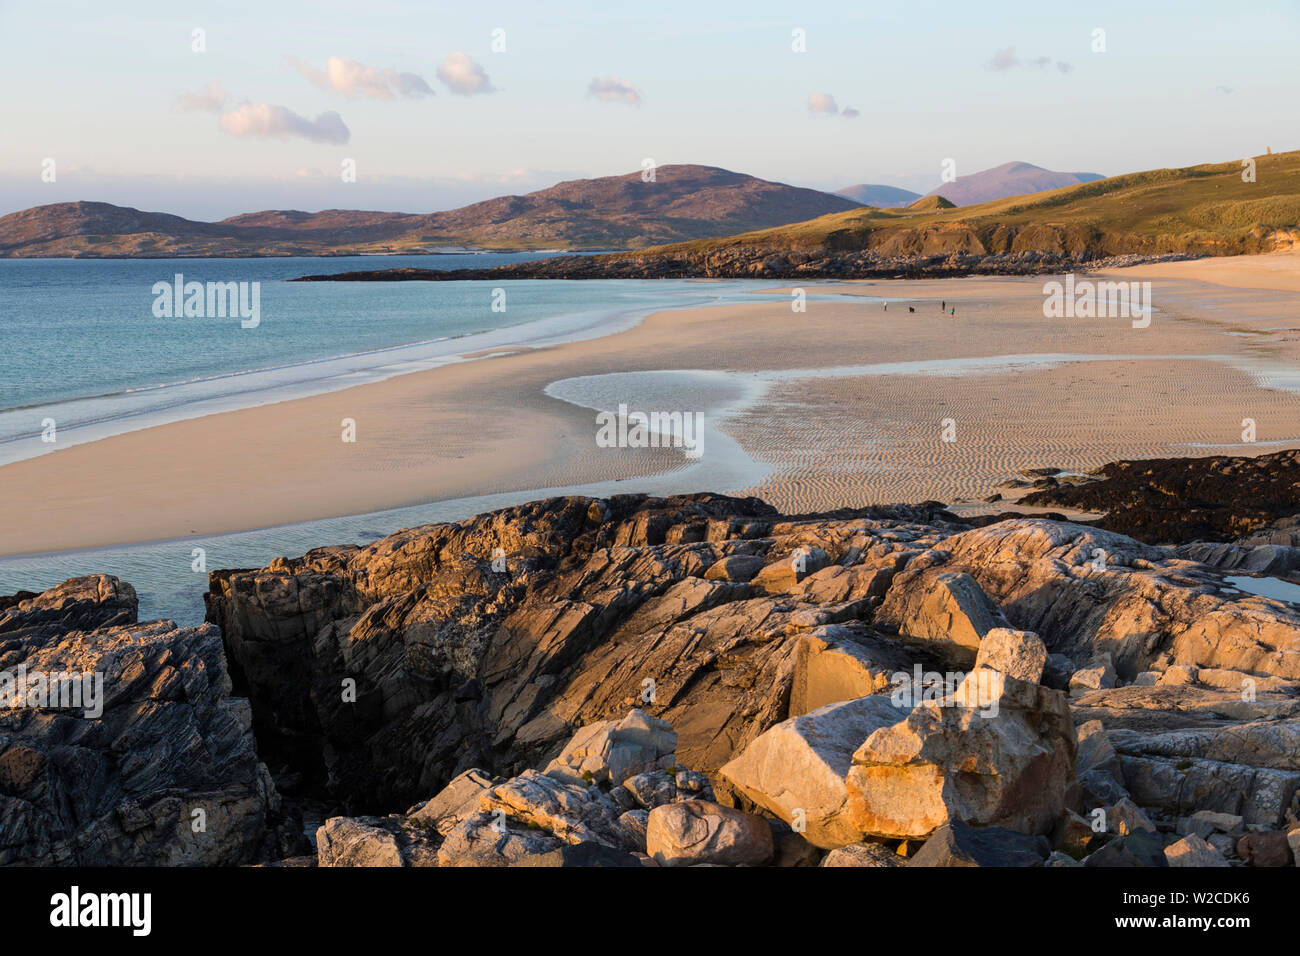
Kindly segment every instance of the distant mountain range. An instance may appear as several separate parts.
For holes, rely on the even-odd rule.
[[[926,196],[941,196],[957,206],[973,205],[1010,197],[1041,192],[1103,179],[1100,174],[1086,173],[1056,172],[1024,162],[1011,162],[965,176],[958,176],[953,182],[944,184],[930,191]]]
[[[0,257],[113,257],[331,255],[365,253],[419,253],[449,246],[485,249],[625,249],[720,236],[792,224],[831,213],[861,208],[854,200],[816,190],[789,186],[714,167],[694,165],[658,166],[653,182],[643,181],[641,173],[565,182],[527,195],[502,197],[444,212],[416,214],[331,209],[316,213],[277,209],[239,215],[213,223],[96,202],[70,202],[41,206],[0,217]]]
[[[1021,275],[1082,270],[1107,260],[1144,261],[1160,257],[1245,255],[1300,249],[1300,150],[1252,157],[1256,177],[1243,179],[1242,159],[1181,168],[1148,170],[958,208],[939,195],[924,197],[902,209],[858,208],[796,224],[731,236],[598,256],[564,256],[496,268],[443,271],[406,268],[303,277],[310,280],[384,281],[531,278],[731,278],[814,279],[931,277],[978,274]]]
[[[893,186],[874,184],[859,184],[834,191],[836,195],[843,196],[861,204],[878,208],[896,208],[906,206],[920,198],[921,194]]]

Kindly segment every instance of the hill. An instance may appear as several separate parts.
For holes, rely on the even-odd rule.
[[[942,196],[934,195],[920,198],[906,207],[909,212],[920,212],[935,211],[956,208],[956,205]]]
[[[0,257],[40,257],[330,255],[365,253],[421,253],[449,246],[471,246],[482,249],[590,249],[635,248],[791,224],[829,213],[859,208],[852,200],[814,190],[788,186],[714,167],[690,165],[659,166],[654,182],[643,182],[641,173],[566,182],[522,196],[505,196],[444,212],[418,214],[330,209],[315,214],[289,209],[241,214],[212,224],[97,202],[71,202],[36,207],[0,218]]]
[[[829,215],[795,225],[641,251],[635,255],[709,254],[740,247],[782,251],[875,252],[884,255],[1014,254],[1028,252],[1098,258],[1126,255],[1229,255],[1265,252],[1300,241],[1300,150],[1256,157],[1256,182],[1244,182],[1242,160],[1173,169],[1159,169],[1107,178],[1049,191],[949,209],[860,209]],[[630,254],[602,258],[629,258]]]
[[[946,183],[926,194],[928,196],[941,196],[958,206],[974,205],[1013,196],[1035,193],[1103,179],[1099,173],[1084,173],[1056,172],[1024,162],[1011,162],[965,176],[959,176],[952,182]]]
[[[1300,151],[1256,157],[1256,181],[1244,183],[1242,161],[1146,171],[966,207],[889,209],[859,208],[787,226],[636,251],[589,257],[565,257],[491,270],[462,270],[437,275],[364,273],[348,274],[347,279],[432,279],[538,277],[853,277],[1039,273],[1075,268],[1118,257],[1214,256],[1261,253],[1290,248],[1300,241]],[[915,205],[929,207],[943,205],[936,200]]]
[[[835,195],[843,196],[861,204],[878,208],[895,208],[907,205],[922,197],[918,193],[892,186],[875,184],[859,184],[835,191]]]

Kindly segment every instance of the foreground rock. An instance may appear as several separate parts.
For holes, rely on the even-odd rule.
[[[674,498],[550,499],[460,522],[405,530],[366,547],[325,548],[257,570],[214,572],[208,618],[220,624],[236,681],[250,696],[263,754],[277,773],[354,814],[380,815],[428,800],[469,768],[478,768],[468,801],[531,770],[564,785],[604,795],[581,811],[604,820],[592,836],[570,842],[558,818],[538,827],[505,805],[508,833],[487,810],[430,809],[443,858],[497,865],[589,845],[644,855],[654,810],[694,798],[780,820],[796,838],[773,859],[812,859],[801,847],[825,850],[872,841],[920,841],[952,822],[1055,835],[1068,809],[1083,815],[1130,801],[1164,835],[1198,812],[1239,816],[1247,827],[1282,828],[1296,811],[1300,775],[1294,729],[1300,719],[1300,609],[1233,589],[1220,570],[1110,532],[1047,518],[1013,517],[972,526],[935,507],[866,509],[788,519],[757,500],[697,495]],[[963,707],[951,699],[974,664],[1003,681],[996,697]],[[1134,834],[1111,829],[1070,845],[1080,858]],[[1200,835],[1235,865],[1237,832]],[[1135,844],[1099,858],[1155,861],[1148,847]],[[874,724],[872,696],[901,705],[900,713]]]
[[[704,801],[687,801],[658,807],[650,812],[647,833],[647,852],[661,866],[686,866],[703,864],[756,866],[766,864],[773,856],[772,830],[762,818]]]
[[[552,758],[577,727],[625,717],[633,705],[677,728],[676,758],[692,769],[712,773],[761,732],[787,717],[800,639],[840,620],[847,626],[838,646],[881,640],[866,622],[880,589],[897,564],[961,527],[934,509],[871,509],[831,520],[787,520],[758,500],[703,495],[678,498],[550,499],[461,522],[402,531],[367,547],[327,547],[256,571],[213,572],[207,618],[221,627],[234,675],[251,696],[261,751],[276,772],[293,771],[309,792],[323,792],[351,812],[381,813],[425,799],[469,766],[508,776]],[[705,573],[730,556],[749,555],[788,565],[796,550],[816,545],[834,565],[794,582],[789,592],[766,595],[745,581],[709,579]]]
[[[902,722],[874,731],[855,752],[847,779],[849,818],[862,833],[895,838],[924,838],[952,820],[974,825],[1005,827],[1029,834],[1047,834],[1075,797],[1076,738],[1065,698],[1060,692],[984,669],[968,674],[951,695],[920,702]]]
[[[938,830],[907,864],[914,867],[1035,867],[1042,866],[1049,855],[1048,841],[1042,837],[1032,837],[1016,831],[998,827],[972,827],[956,820]]]
[[[211,625],[183,629],[168,621],[136,623],[136,595],[129,585],[101,575],[77,579],[13,604],[0,614],[0,733],[0,865],[232,865],[291,855],[296,845],[289,828],[280,828],[280,798],[255,750],[247,701],[233,698],[219,634]],[[46,689],[57,686],[59,693],[46,697]]]
[[[719,774],[748,799],[796,827],[809,842],[829,850],[859,841],[866,833],[849,812],[849,792],[846,779],[852,766],[854,753],[875,731],[898,722],[906,712],[892,704],[888,696],[870,696],[826,706],[776,725],[747,746],[741,754],[722,767]]]

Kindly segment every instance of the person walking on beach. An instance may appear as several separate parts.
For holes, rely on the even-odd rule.
[[[883,311],[887,311],[888,304],[886,299],[883,304]]]
[[[947,310],[946,301],[947,300],[945,300],[941,302],[941,311],[945,311]]]

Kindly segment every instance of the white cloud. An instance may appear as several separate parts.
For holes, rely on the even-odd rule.
[[[361,96],[376,99],[411,98],[435,94],[423,78],[413,73],[400,73],[394,69],[371,67],[348,58],[328,57],[323,72],[295,57],[289,56],[287,60],[306,78],[318,87],[353,97]]]
[[[350,138],[350,132],[337,112],[330,111],[321,114],[312,121],[282,106],[245,103],[222,114],[220,121],[221,130],[238,137],[278,138],[300,137],[313,142],[332,144],[346,144]]]
[[[837,115],[839,110],[834,97],[828,93],[813,93],[808,96],[808,109],[810,113],[826,115]]]
[[[842,118],[851,119],[857,118],[860,114],[860,111],[854,108],[845,108],[841,113]]]
[[[467,53],[456,51],[449,54],[441,65],[437,66],[436,73],[441,82],[455,94],[466,96],[496,92],[487,74]]]
[[[216,112],[221,110],[227,99],[227,94],[216,82],[210,82],[198,93],[183,92],[177,100],[183,109]]]
[[[1053,59],[1048,56],[1040,56],[1027,61],[1021,60],[1016,54],[1014,46],[997,51],[987,65],[986,69],[999,72],[1022,67],[1034,67],[1040,69],[1045,69],[1053,64]],[[1067,74],[1075,68],[1071,63],[1064,61],[1056,61],[1056,69],[1063,74]]]
[[[642,97],[639,91],[631,85],[614,76],[594,78],[590,83],[588,89],[588,95],[593,96],[602,101],[622,103],[635,107],[640,107],[642,103]]]

